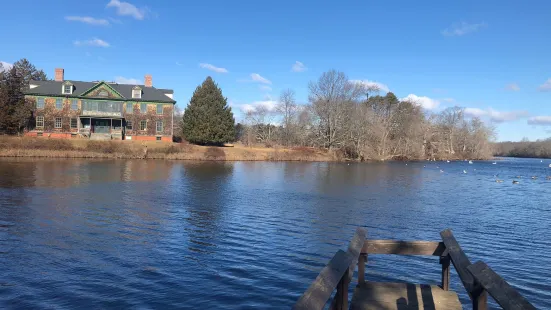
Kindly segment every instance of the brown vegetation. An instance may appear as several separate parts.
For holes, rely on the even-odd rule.
[[[93,141],[81,139],[56,139],[29,137],[20,137],[0,136],[0,157],[39,157],[62,158],[114,158],[136,159],[145,158],[144,153],[147,148],[147,159],[193,160],[228,161],[334,161],[338,158],[327,151],[304,147],[290,149],[284,148],[245,147],[239,144],[232,147],[197,146],[185,143],[168,143],[152,141],[143,142],[133,141]]]

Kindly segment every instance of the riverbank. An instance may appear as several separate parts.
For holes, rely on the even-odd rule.
[[[93,141],[81,139],[56,139],[25,137],[5,137],[0,137],[0,157],[30,157],[53,158],[142,159],[193,160],[232,161],[309,161],[313,162],[328,161],[337,161],[338,158],[326,151],[317,149],[304,147],[296,148],[277,148],[247,147],[240,145],[229,147],[200,146],[183,143],[171,143],[152,141]]]

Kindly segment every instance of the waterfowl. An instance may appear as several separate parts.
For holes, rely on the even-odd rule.
[[[539,177],[535,176],[532,176],[531,179],[533,180],[535,180]]]
[[[440,171],[442,174],[444,172],[441,168]]]
[[[512,183],[515,184],[519,184],[519,181],[515,180],[513,180]]]
[[[495,165],[498,163],[494,162],[491,164]]]
[[[469,159],[469,164],[473,164],[474,163],[470,160]]]
[[[496,183],[503,183],[503,180],[497,179],[496,178]]]
[[[448,160],[445,162],[450,163],[450,161]]]
[[[465,170],[462,171],[464,172],[462,173],[467,174],[467,171]]]
[[[546,178],[547,180],[551,180],[551,176],[547,176]]]

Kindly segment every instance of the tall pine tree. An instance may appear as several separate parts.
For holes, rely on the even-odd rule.
[[[21,133],[28,124],[32,117],[33,103],[25,99],[25,98],[21,88],[24,83],[22,77],[14,65],[8,72],[4,72],[0,78],[0,133],[13,134]]]
[[[183,118],[183,135],[185,139],[191,143],[209,145],[220,145],[227,142],[235,141],[235,120],[231,109],[227,104],[227,98],[223,97],[221,89],[215,83],[209,75],[201,85],[197,87],[188,105],[185,110]]]

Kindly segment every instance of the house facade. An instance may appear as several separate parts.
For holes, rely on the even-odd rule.
[[[147,140],[172,141],[173,134],[174,108],[173,91],[169,89],[161,89],[153,87],[151,75],[145,75],[144,85],[132,85],[101,81],[88,82],[68,80],[64,80],[64,69],[56,69],[54,81],[31,81],[29,88],[25,93],[25,97],[35,102],[34,123],[34,128],[25,134],[29,136],[44,136],[58,138],[73,138],[78,137],[99,140]]]

